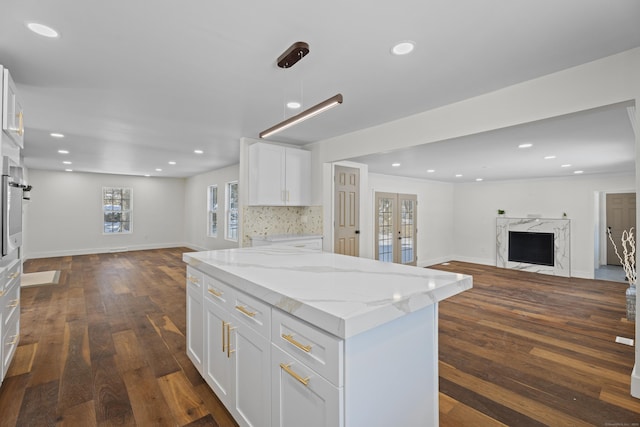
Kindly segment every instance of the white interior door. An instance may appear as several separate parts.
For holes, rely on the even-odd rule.
[[[355,256],[359,256],[359,185],[359,169],[340,166],[335,166],[334,179],[334,253]]]

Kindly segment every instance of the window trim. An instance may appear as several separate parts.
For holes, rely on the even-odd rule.
[[[119,235],[125,235],[133,233],[133,188],[125,186],[103,186],[102,189],[101,196],[102,234],[106,236]],[[109,232],[105,232],[105,225],[104,216],[106,212],[104,208],[105,192],[108,189],[118,189],[122,191],[127,190],[129,193],[129,209],[125,211],[123,209],[122,213],[127,212],[129,215],[129,230],[125,231]]]
[[[212,184],[207,187],[207,237],[217,238],[218,236],[218,184]],[[215,206],[212,206],[212,190],[215,189]],[[215,214],[215,224],[212,220],[212,214]],[[212,230],[212,225],[215,225],[215,233]]]
[[[236,223],[236,234],[235,238],[230,236],[230,228],[231,222],[230,218],[231,214],[230,203],[230,198],[231,186],[235,184],[236,190],[236,203],[239,205],[238,189],[238,180],[233,180],[235,181],[230,181],[225,184],[225,240],[235,242],[239,242],[239,227],[240,223],[239,216],[240,214],[238,205],[237,211],[238,210],[237,214]]]

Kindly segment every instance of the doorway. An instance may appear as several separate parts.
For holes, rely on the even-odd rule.
[[[359,214],[360,192],[360,170],[356,168],[352,168],[343,166],[335,166],[334,173],[334,253],[359,257]]]
[[[375,192],[375,206],[376,226],[375,235],[376,259],[385,262],[391,262],[409,265],[417,265],[417,225],[417,195]]]
[[[621,240],[623,231],[634,227],[634,235],[637,235],[636,228],[636,193],[618,193],[616,194],[606,194],[606,212],[607,228],[611,233],[611,237],[618,247],[621,252]],[[607,241],[606,262],[607,265],[621,265],[612,243]]]

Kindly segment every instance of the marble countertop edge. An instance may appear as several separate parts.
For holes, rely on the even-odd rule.
[[[264,302],[320,328],[338,337],[345,339],[436,303],[466,290],[472,288],[472,276],[420,268],[392,265],[380,265],[378,261],[360,258],[344,259],[339,255],[305,251],[301,249],[263,249],[252,248],[188,253],[183,254],[183,259],[187,264]],[[362,284],[353,283],[353,275],[369,281],[373,276],[377,279],[389,277],[389,289],[380,290],[381,283],[372,283],[371,295],[363,293]],[[275,261],[286,259],[294,266],[288,266],[290,274],[282,273],[280,280],[272,280],[278,268],[267,264],[275,260],[269,256],[276,256]],[[352,264],[359,267],[368,266],[377,271],[342,271],[345,264]],[[341,283],[328,282],[326,291],[321,285],[326,278],[319,275],[330,274],[330,278]],[[301,271],[296,270],[296,256],[303,257]],[[302,287],[291,282],[302,278],[308,279]],[[254,262],[264,254],[263,265],[251,264],[247,260]],[[332,272],[332,261],[340,265],[336,273]],[[404,287],[402,281],[408,279],[412,283]],[[306,285],[311,286],[308,295],[304,295]],[[306,265],[314,261],[318,262],[313,268]],[[397,289],[398,294],[388,295],[392,289]],[[416,289],[416,282],[425,283]],[[386,294],[377,301],[378,294]],[[341,277],[352,279],[340,281]],[[398,283],[390,283],[395,279]]]

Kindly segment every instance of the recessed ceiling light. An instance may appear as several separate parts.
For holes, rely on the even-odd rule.
[[[401,163],[394,163],[393,162],[392,167],[400,167],[401,165]]]
[[[518,146],[518,148],[529,148],[533,146],[533,144],[529,143],[523,143]]]
[[[64,138],[64,135],[60,133],[50,133],[50,137],[51,136],[55,138]]]
[[[144,174],[145,177],[150,177],[150,174]]]
[[[59,33],[51,27],[41,24],[33,22],[26,23],[29,30],[41,36],[49,38],[55,38],[59,37]]]
[[[203,154],[203,150],[197,149],[193,151],[195,152],[193,153],[198,154]]]
[[[458,178],[464,176],[461,174],[457,174],[454,176]]]
[[[413,41],[410,41],[406,40],[408,41],[403,41],[398,43],[392,47],[391,52],[395,55],[404,55],[408,54],[414,50],[415,44]]]
[[[555,159],[557,157],[554,155],[548,155],[550,156],[545,156],[544,159],[547,160],[551,159]]]
[[[286,104],[289,109],[298,109],[301,107],[301,103],[293,101],[291,101]]]
[[[155,171],[160,172],[163,170],[160,168],[156,168]]]
[[[573,165],[569,164],[564,164],[560,166],[563,168],[571,167]]]
[[[433,173],[436,171],[432,169],[428,169],[427,172],[428,173]]]
[[[73,172],[73,170],[71,169],[65,169],[66,172]]]
[[[477,178],[474,180],[478,182],[483,181],[483,178]]]
[[[174,161],[169,161],[168,164],[171,165],[176,165],[176,162]]]
[[[70,161],[63,161],[63,164],[67,165],[71,165],[73,163]]]
[[[66,150],[60,149],[62,150],[58,150],[58,153],[63,154],[69,154],[69,152],[70,151]]]
[[[577,170],[573,172],[575,173],[573,174],[581,174],[585,172],[581,170]]]

